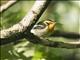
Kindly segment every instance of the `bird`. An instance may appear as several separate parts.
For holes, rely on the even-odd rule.
[[[56,23],[54,20],[47,19],[47,20],[42,21],[38,23],[35,25],[34,26],[31,30],[31,34],[32,33],[35,35],[39,37],[45,37],[49,36],[53,31],[54,33],[54,30]]]

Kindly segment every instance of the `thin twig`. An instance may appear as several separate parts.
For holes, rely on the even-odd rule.
[[[58,41],[54,41],[43,39],[45,38],[42,39],[30,33],[25,36],[30,42],[37,44],[40,44],[46,46],[58,48],[69,48],[67,49],[76,48],[80,48],[80,41],[79,40],[75,42],[70,42]]]
[[[71,32],[67,32],[56,30],[49,36],[52,37],[61,37],[69,39],[76,39],[74,40],[80,39],[80,34],[79,33]]]
[[[16,0],[11,0],[13,1],[8,1],[8,2],[0,6],[0,13],[1,13],[6,10],[18,1]]]

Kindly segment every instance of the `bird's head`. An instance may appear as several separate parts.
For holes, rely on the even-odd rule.
[[[56,22],[52,20],[49,20],[49,19],[43,22],[43,23],[48,26],[49,31],[53,31],[56,24]]]

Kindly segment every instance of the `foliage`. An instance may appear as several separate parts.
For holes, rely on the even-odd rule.
[[[24,40],[17,41],[6,45],[4,45],[0,47],[1,53],[0,51],[1,55],[1,57],[0,55],[1,60],[19,60],[17,59],[26,60],[80,60],[80,49],[69,49],[55,48],[39,45],[38,45],[31,43],[26,39],[22,39]],[[79,30],[80,26],[79,28],[80,23],[79,19],[80,13],[79,15],[80,6],[78,4],[80,3],[73,1],[58,1],[56,2],[52,1],[51,3],[43,14],[40,19],[40,21],[42,20],[49,19],[53,19],[58,23],[55,29],[65,31],[75,32],[79,33],[80,31],[79,32],[80,28]],[[13,6],[8,9],[8,10],[1,14],[0,15],[1,20],[0,21],[1,22],[0,26],[0,30],[3,29],[8,28],[17,23],[24,17],[27,12],[28,14],[28,12],[32,6],[34,2],[35,1],[20,1]],[[55,38],[50,38],[50,40],[64,40],[71,41],[73,40],[62,38],[63,37],[59,37]]]

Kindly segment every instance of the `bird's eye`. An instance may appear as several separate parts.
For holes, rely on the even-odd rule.
[[[45,23],[49,25],[49,23],[47,22]]]
[[[49,22],[46,22],[47,25],[49,25]]]

